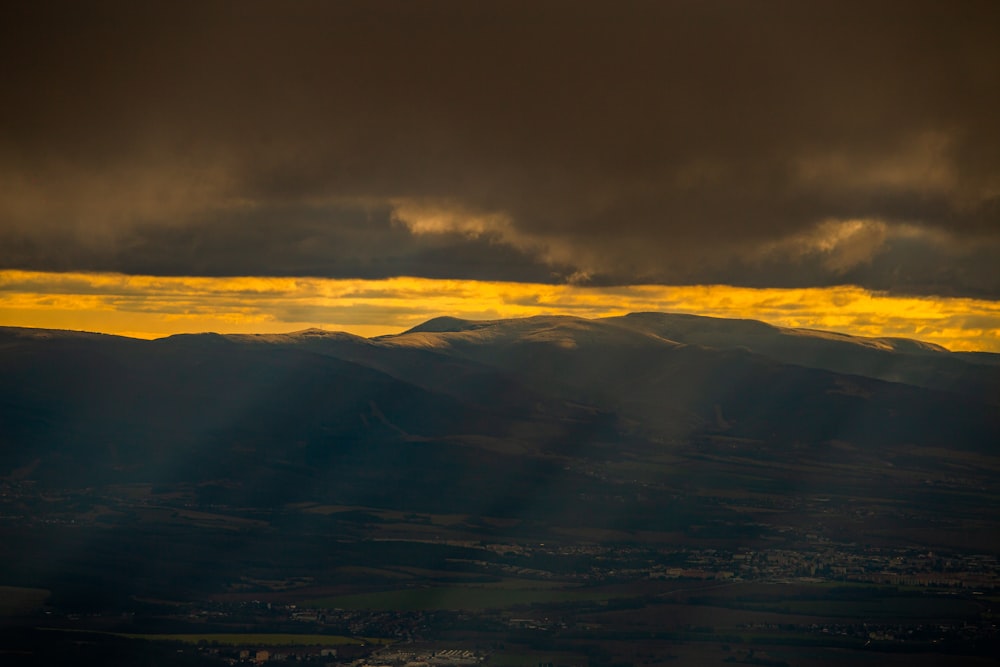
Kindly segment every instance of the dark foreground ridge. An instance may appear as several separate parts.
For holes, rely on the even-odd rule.
[[[440,317],[401,334],[370,339],[317,329],[283,335],[185,335],[150,341],[76,332],[0,328],[0,581],[4,654],[19,664],[58,664],[84,644],[96,664],[140,664],[133,656],[147,654],[149,664],[217,664],[258,659],[381,664],[750,664],[984,664],[996,651],[995,605],[998,598],[1000,377],[997,355],[953,353],[918,341],[864,338],[686,315],[641,313],[597,320],[549,317],[479,322]]]

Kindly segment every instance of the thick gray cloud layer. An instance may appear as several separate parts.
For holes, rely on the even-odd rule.
[[[213,275],[423,276],[556,281],[700,283],[783,286],[853,283],[896,292],[1000,297],[1000,47],[1000,5],[994,2],[756,2],[502,2],[6,3],[0,13],[0,267]]]

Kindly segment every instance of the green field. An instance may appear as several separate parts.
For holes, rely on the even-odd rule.
[[[628,596],[622,593],[617,594],[598,589],[572,588],[555,589],[547,588],[511,588],[492,586],[441,586],[434,587],[401,589],[370,593],[312,599],[304,603],[306,607],[369,610],[401,610],[405,611],[453,609],[458,610],[479,610],[505,608],[524,605],[570,602],[598,601]]]
[[[849,618],[862,617],[870,619],[892,619],[977,618],[982,610],[982,606],[978,601],[958,599],[943,599],[927,597],[889,597],[880,599],[840,600],[823,599],[817,600],[792,600],[777,602],[754,602],[746,603],[746,607],[757,610],[791,614],[827,617],[844,617]]]
[[[107,635],[139,640],[181,642],[191,644],[214,644],[232,646],[325,646],[379,644],[392,644],[392,640],[378,638],[350,637],[333,635],[313,634],[251,633],[247,634],[235,633],[149,634],[104,632],[76,629],[52,628],[41,628],[50,631]]]

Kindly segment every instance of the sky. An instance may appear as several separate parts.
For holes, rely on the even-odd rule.
[[[997,2],[850,1],[474,2],[211,2],[51,2],[32,0],[0,7],[0,324],[93,330],[149,337],[185,331],[288,331],[312,325],[370,335],[397,331],[442,313],[479,319],[559,312],[592,317],[638,310],[673,310],[872,335],[915,336],[956,349],[1000,350],[1000,8]]]

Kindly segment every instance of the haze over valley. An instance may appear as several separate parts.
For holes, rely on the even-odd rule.
[[[895,637],[875,645],[879,651],[933,654],[944,646],[973,663],[997,639],[989,612],[997,584],[997,517],[1000,374],[997,355],[956,353],[914,340],[865,338],[680,314],[638,313],[594,320],[557,316],[484,322],[438,317],[403,333],[372,338],[315,329],[286,334],[181,335],[150,341],[78,332],[17,328],[0,329],[0,399],[4,584],[39,593],[46,626],[144,636],[157,629],[196,634],[293,630],[420,642],[450,637],[466,648],[513,640],[588,662],[611,660],[642,623],[625,609],[668,615],[648,631],[652,655],[687,655],[690,660],[744,659],[754,647],[785,646],[781,662],[803,665],[789,645],[872,650],[870,633]],[[692,625],[684,617],[744,608],[743,619]],[[765,610],[786,615],[758,632],[753,615]],[[874,606],[909,609],[851,624]],[[925,603],[943,593],[955,604],[945,612]],[[787,609],[787,599],[801,599],[805,617]],[[31,619],[31,604],[13,618]],[[743,654],[730,643],[745,635]],[[604,628],[589,639],[584,627]]]

